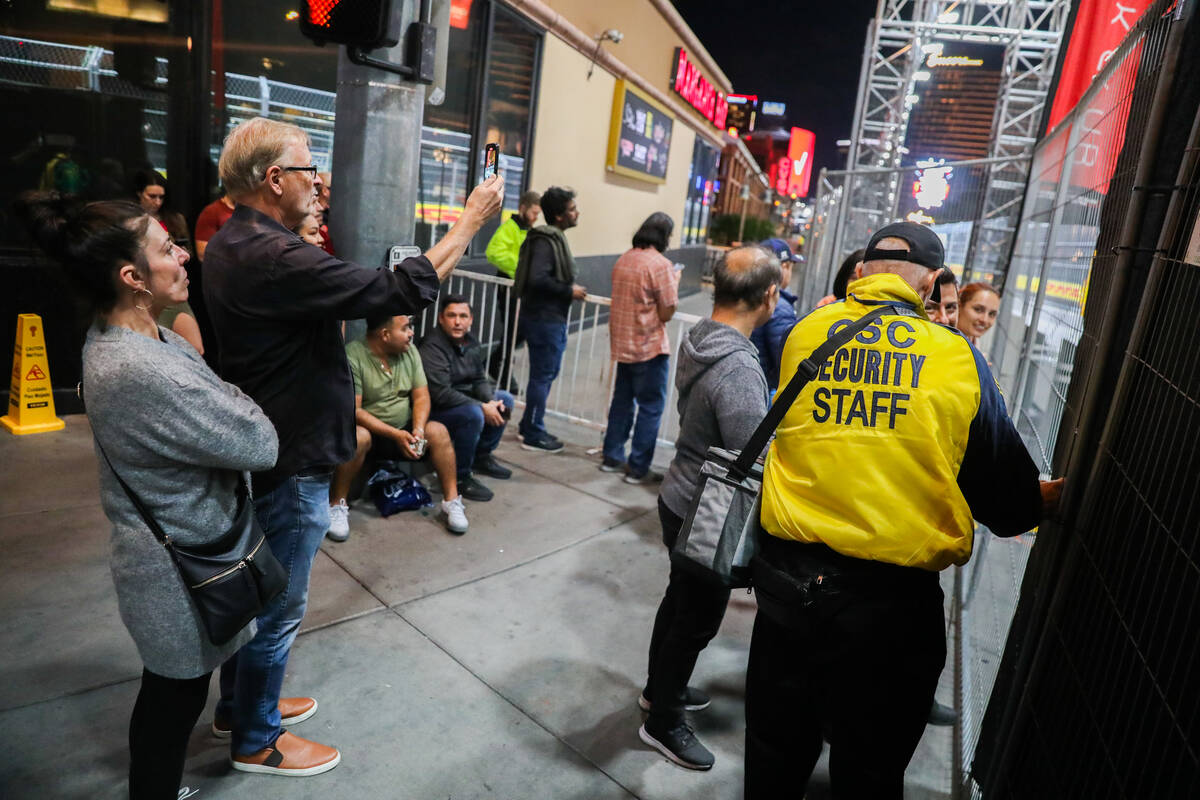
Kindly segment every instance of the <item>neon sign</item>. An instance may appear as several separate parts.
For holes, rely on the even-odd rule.
[[[686,52],[681,48],[675,48],[674,63],[672,78],[672,89],[720,130],[725,128],[728,109],[725,94],[713,86],[688,59]]]
[[[982,66],[984,60],[967,56],[943,56],[944,47],[943,43],[933,43],[923,47],[922,51],[927,54],[926,65],[930,67],[949,66]]]

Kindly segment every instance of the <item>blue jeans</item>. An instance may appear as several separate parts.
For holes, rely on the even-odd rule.
[[[288,584],[257,619],[257,635],[222,666],[220,677],[221,696],[216,713],[232,721],[232,750],[234,754],[249,755],[272,745],[282,732],[278,702],[290,651],[306,609],[312,563],[329,525],[329,492],[331,475],[293,476],[272,491],[255,499],[255,513],[273,553],[289,574]]]
[[[567,341],[567,324],[562,322],[521,319],[520,324],[528,351],[530,370],[529,380],[526,391],[526,408],[519,425],[519,430],[523,437],[530,438],[546,434],[544,418],[550,386],[558,375]]]
[[[506,425],[493,426],[486,424],[481,405],[472,403],[459,406],[431,411],[429,418],[445,425],[454,444],[457,476],[461,479],[470,475],[474,459],[492,454],[501,438]],[[509,412],[513,407],[513,396],[506,391],[497,389],[494,393],[495,398],[501,400]]]
[[[661,354],[647,361],[636,363],[618,363],[603,445],[603,454],[606,459],[619,462],[625,462],[625,442],[633,433],[628,462],[629,472],[636,476],[644,475],[650,468],[655,449],[657,433],[665,406],[669,365],[669,355]]]

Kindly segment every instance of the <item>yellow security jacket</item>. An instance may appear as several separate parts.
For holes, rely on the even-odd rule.
[[[798,364],[837,330],[882,303],[899,303],[912,315],[885,314],[834,354],[808,383],[782,421],[767,458],[764,476],[761,521],[767,533],[784,539],[822,543],[847,556],[936,570],[967,561],[972,551],[973,516],[1001,535],[1015,535],[1038,524],[1041,505],[1037,470],[1005,411],[1003,400],[985,360],[958,331],[929,321],[918,294],[899,276],[885,272],[851,282],[846,300],[819,308],[799,321],[789,336],[782,355],[781,384],[795,373]]]

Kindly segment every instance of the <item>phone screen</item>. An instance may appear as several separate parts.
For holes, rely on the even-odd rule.
[[[494,143],[488,143],[485,148],[485,159],[483,175],[484,181],[497,174],[498,159],[499,151],[499,145]]]

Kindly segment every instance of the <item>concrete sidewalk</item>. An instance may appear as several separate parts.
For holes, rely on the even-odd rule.
[[[197,798],[643,798],[740,797],[744,726],[742,707],[745,658],[754,610],[753,596],[736,591],[721,632],[701,656],[693,682],[714,696],[712,708],[693,716],[698,734],[718,757],[711,773],[684,772],[642,745],[636,733],[643,717],[634,703],[645,676],[645,654],[655,610],[666,582],[667,560],[660,541],[653,488],[630,486],[597,469],[596,432],[558,425],[554,431],[569,443],[563,455],[527,453],[508,435],[496,454],[515,469],[511,481],[484,480],[497,491],[493,502],[468,504],[471,532],[456,538],[425,512],[408,512],[383,520],[363,501],[351,511],[352,538],[342,545],[326,541],[315,565],[308,616],[292,655],[284,693],[317,696],[321,709],[294,732],[342,748],[343,764],[325,775],[302,780],[248,775],[229,769],[227,743],[208,734],[212,702],[193,734],[184,783]],[[118,617],[107,561],[109,528],[100,507],[90,433],[85,417],[72,416],[64,432],[28,437],[0,436],[5,491],[0,492],[1,613],[0,798],[124,798],[126,731],[142,665]],[[950,729],[930,729],[909,771],[907,798],[942,798],[948,796]],[[829,796],[823,765],[807,795],[811,800]]]

